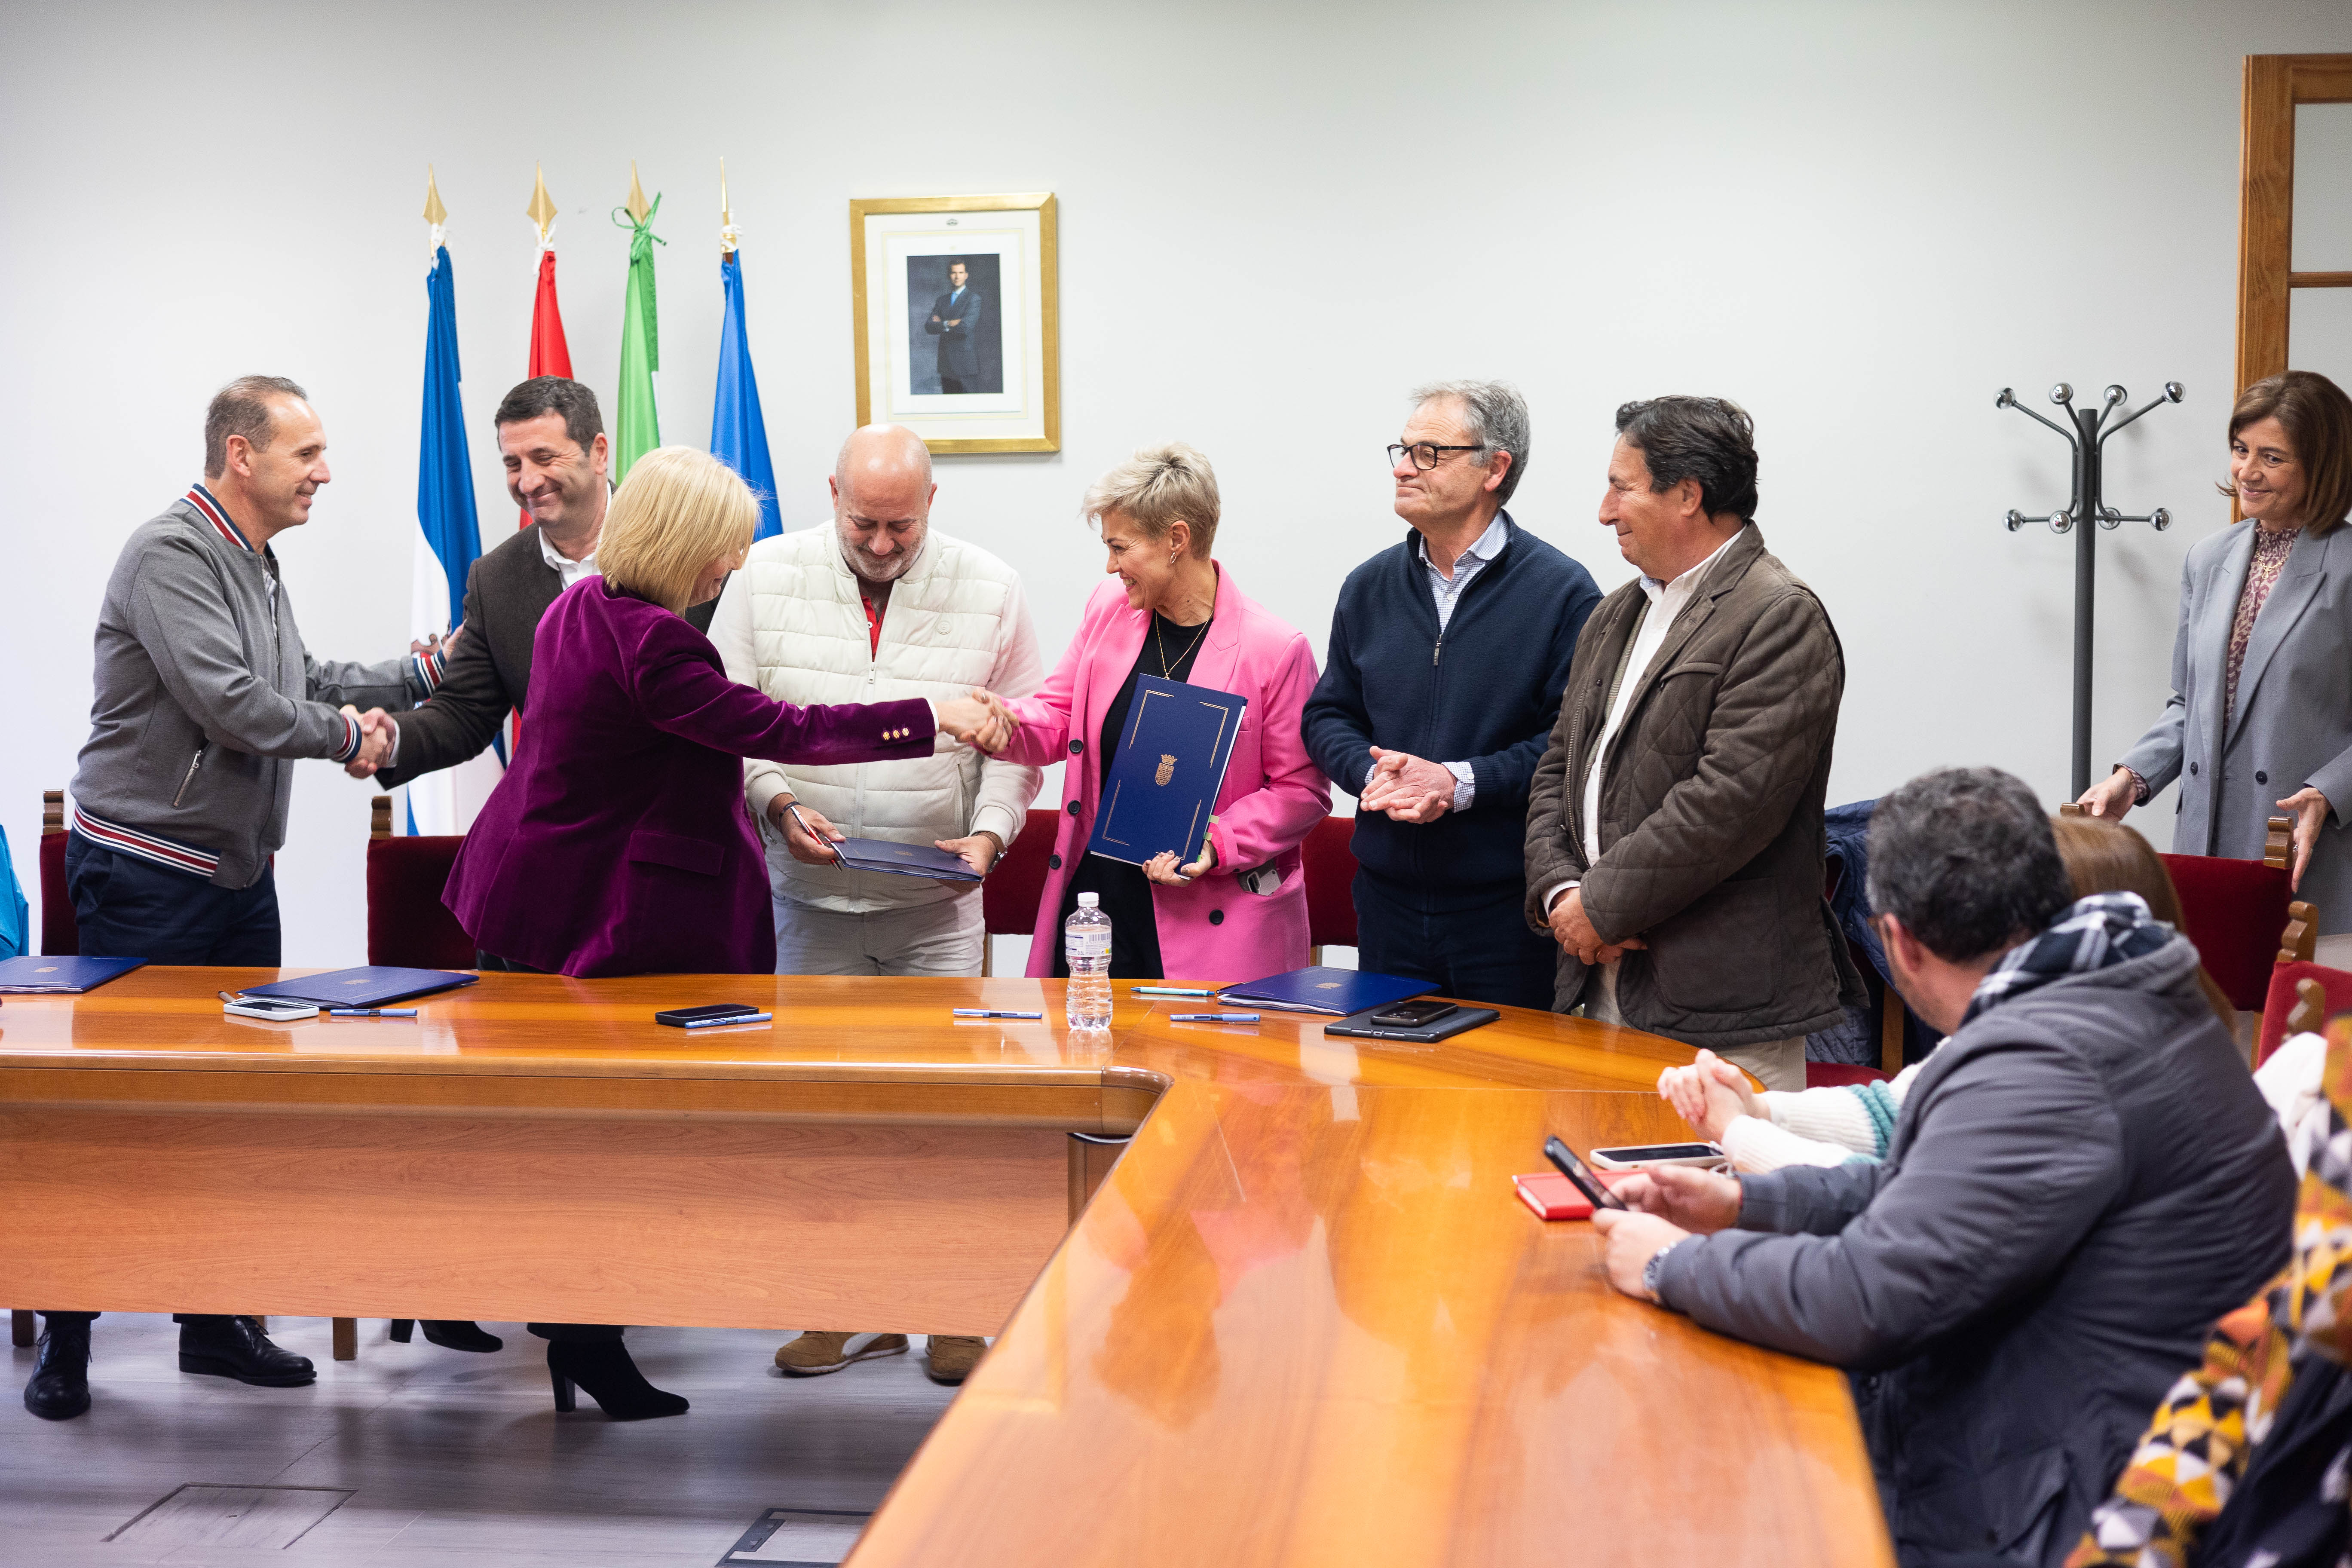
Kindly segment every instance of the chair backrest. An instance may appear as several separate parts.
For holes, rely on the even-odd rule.
[[[2255,1049],[2254,1063],[2258,1068],[2286,1037],[2303,1028],[2321,1028],[2328,1016],[2352,1010],[2352,973],[2308,962],[2278,962],[2273,972]],[[2317,986],[2318,1018],[2307,1016],[2311,1009],[2305,1006],[2304,1018],[2289,1019],[2308,996],[2306,986]]]
[[[2260,861],[2166,854],[2162,859],[2179,894],[2186,933],[2199,951],[2204,968],[2235,1007],[2251,1010],[2265,1006],[2281,932],[2289,921],[2290,879],[2286,868]]]
[[[42,908],[40,952],[47,956],[79,955],[79,922],[67,882],[65,868],[66,831],[62,789],[44,792],[43,821],[38,857]]]
[[[391,797],[374,797],[366,864],[367,924],[367,962],[373,965],[468,970],[476,966],[478,951],[442,899],[451,868],[464,841],[463,836],[397,837],[391,833]]]
[[[1328,945],[1355,946],[1358,942],[1357,913],[1352,900],[1352,881],[1359,865],[1351,850],[1352,817],[1328,816],[1312,829],[1301,847],[1309,925],[1309,945],[1318,948]]]
[[[984,930],[990,935],[1029,935],[1034,932],[1057,832],[1059,814],[1049,810],[1030,810],[1021,833],[992,868],[982,888]]]

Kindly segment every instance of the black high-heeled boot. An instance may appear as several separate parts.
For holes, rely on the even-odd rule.
[[[550,1341],[547,1359],[557,1412],[569,1413],[575,1410],[574,1385],[585,1390],[612,1421],[633,1421],[685,1414],[690,1406],[686,1398],[654,1388],[643,1376],[623,1343],[617,1341],[585,1342]]]
[[[411,1342],[413,1325],[421,1321],[426,1342],[438,1346],[457,1351],[481,1353],[496,1352],[503,1348],[503,1340],[482,1330],[473,1321],[390,1320],[389,1337],[394,1342]]]

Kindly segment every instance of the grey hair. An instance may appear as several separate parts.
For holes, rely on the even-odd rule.
[[[1874,912],[1895,915],[1929,952],[1949,962],[1965,963],[2004,950],[2040,931],[2075,900],[2071,879],[2045,810],[2022,781],[1996,768],[1944,768],[1921,775],[1875,802],[1868,832],[1867,889]]]
[[[232,435],[243,437],[255,450],[266,450],[275,436],[275,421],[269,403],[278,396],[290,396],[307,401],[307,392],[294,381],[280,376],[249,375],[237,378],[220,389],[210,401],[205,425],[205,477],[216,479],[226,471],[226,442]]]
[[[1415,409],[1435,399],[1452,399],[1459,401],[1470,439],[1486,448],[1474,458],[1475,467],[1490,467],[1493,451],[1508,451],[1513,461],[1496,494],[1498,504],[1507,502],[1518,485],[1529,459],[1530,420],[1525,399],[1515,386],[1501,381],[1458,380],[1430,384],[1416,389],[1411,396]]]

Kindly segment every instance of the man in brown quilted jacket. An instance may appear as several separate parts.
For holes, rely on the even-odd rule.
[[[1844,667],[1836,632],[1815,595],[1767,550],[1755,522],[1757,460],[1749,416],[1725,399],[1673,396],[1623,405],[1600,514],[1640,576],[1605,597],[1580,635],[1549,749],[1533,779],[1526,846],[1528,921],[1560,943],[1554,1006],[1717,1050],[1775,1089],[1804,1087],[1804,1036],[1835,1023],[1864,989],[1823,900],[1825,839],[1822,815]]]

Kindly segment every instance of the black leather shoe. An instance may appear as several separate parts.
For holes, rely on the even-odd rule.
[[[315,1382],[314,1363],[275,1344],[250,1316],[181,1316],[179,1366],[184,1373],[225,1376],[253,1385],[282,1387],[299,1386]]]
[[[632,1421],[685,1414],[690,1405],[686,1398],[654,1388],[636,1367],[623,1343],[616,1340],[587,1342],[551,1341],[547,1356],[557,1411],[566,1414],[575,1409],[573,1384],[587,1391],[611,1420]]]
[[[88,1321],[46,1322],[39,1340],[36,1369],[22,1394],[26,1408],[36,1416],[53,1421],[68,1420],[86,1413],[91,1403],[86,1373],[89,1357],[90,1331]]]
[[[419,1320],[425,1339],[432,1344],[455,1351],[480,1353],[496,1352],[503,1348],[503,1342],[499,1337],[485,1332],[472,1321],[450,1321]]]

